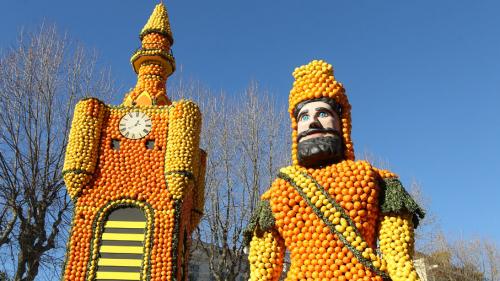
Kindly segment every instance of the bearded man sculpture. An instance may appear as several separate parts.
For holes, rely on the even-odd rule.
[[[278,177],[263,195],[259,206],[244,234],[246,243],[250,246],[249,258],[251,271],[250,280],[278,280],[281,275],[285,250],[289,249],[291,264],[285,280],[377,280],[419,280],[412,261],[414,241],[414,229],[425,214],[405,190],[395,174],[374,167],[366,161],[355,161],[351,133],[350,105],[342,85],[335,80],[332,66],[325,62],[316,60],[296,69],[293,74],[295,81],[289,97],[289,111],[292,122],[292,165],[281,169]]]

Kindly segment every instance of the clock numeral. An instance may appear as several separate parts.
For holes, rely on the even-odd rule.
[[[144,125],[147,127],[151,127],[153,125],[149,124]]]
[[[144,129],[143,130],[144,133],[148,133],[148,130]]]

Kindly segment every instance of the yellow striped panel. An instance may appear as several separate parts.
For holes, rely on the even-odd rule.
[[[102,237],[102,240],[106,240],[125,241],[144,241],[144,234],[135,234],[117,233],[104,233]]]
[[[136,229],[140,228],[144,228],[146,227],[146,223],[145,221],[141,222],[127,221],[107,221],[105,225],[105,228],[136,228]]]
[[[142,254],[143,252],[143,247],[137,246],[122,246],[106,245],[102,245],[100,251],[100,252],[105,253],[119,253],[138,254]]]
[[[102,272],[98,271],[96,275],[96,279],[105,279],[124,280],[140,280],[140,273],[132,272]]]
[[[118,259],[104,258],[100,258],[98,264],[100,266],[116,266],[135,267],[141,267],[142,265],[142,260],[140,259]]]

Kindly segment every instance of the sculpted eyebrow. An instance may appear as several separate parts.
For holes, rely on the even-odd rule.
[[[308,113],[310,111],[307,110],[306,110],[299,112],[298,117],[298,118],[303,115]]]
[[[324,110],[328,112],[332,115],[333,115],[333,111],[331,109],[324,107],[319,107],[315,108],[316,111],[323,110]]]

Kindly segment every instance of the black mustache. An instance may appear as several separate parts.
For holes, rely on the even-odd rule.
[[[308,135],[310,135],[316,133],[331,133],[340,136],[340,134],[337,130],[329,128],[311,128],[298,134],[297,141],[300,141],[300,139]]]

